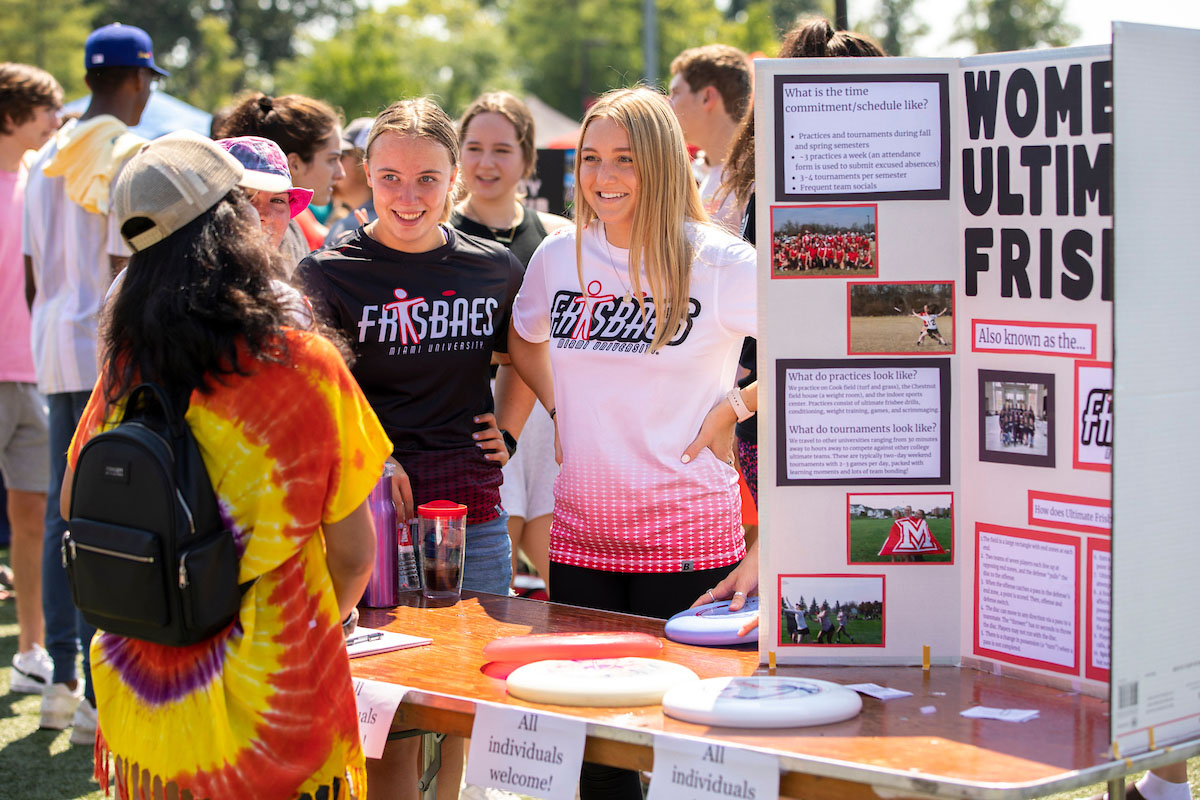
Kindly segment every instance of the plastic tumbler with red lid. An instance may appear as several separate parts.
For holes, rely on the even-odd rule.
[[[425,597],[432,599],[457,599],[461,594],[465,551],[467,506],[451,501],[439,500],[418,505],[418,544],[422,574],[422,591]]]

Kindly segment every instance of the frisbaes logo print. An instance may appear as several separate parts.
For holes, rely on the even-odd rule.
[[[1112,394],[1110,389],[1095,388],[1090,390],[1087,396],[1081,421],[1080,444],[1084,446],[1094,445],[1111,449],[1113,443],[1112,436]]]
[[[495,327],[495,315],[500,301],[491,297],[463,297],[450,290],[442,293],[444,297],[431,300],[423,296],[412,296],[403,286],[393,289],[394,300],[386,303],[364,305],[358,325],[360,343],[370,340],[392,344],[388,355],[397,355],[491,348]]]
[[[587,295],[577,291],[558,291],[551,304],[552,326],[551,335],[559,348],[605,350],[618,350],[624,352],[646,352],[655,335],[657,318],[653,299],[644,295],[645,314],[636,300],[619,298],[613,292],[605,292],[601,281],[593,280],[588,285]],[[687,339],[701,310],[701,303],[694,298],[689,298],[688,312],[675,335],[668,342],[669,347],[679,345]]]

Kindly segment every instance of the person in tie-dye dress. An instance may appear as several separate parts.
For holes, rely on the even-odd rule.
[[[124,285],[112,308],[102,374],[81,419],[68,457],[72,468],[85,441],[120,418],[125,397],[136,383],[152,378],[174,397],[191,396],[186,415],[240,554],[239,583],[252,582],[230,627],[208,640],[186,647],[169,647],[100,632],[90,645],[100,724],[96,744],[96,776],[106,789],[112,760],[118,797],[266,798],[324,800],[365,795],[365,774],[342,621],[349,619],[368,579],[375,548],[366,500],[392,447],[336,348],[318,333],[291,329],[270,285],[270,258],[252,208],[240,188],[242,165],[210,141],[173,134],[149,145],[128,164],[117,184],[115,203],[124,235],[134,250]],[[199,198],[180,196],[173,170],[205,183]],[[194,180],[185,186],[189,195],[199,190]]]

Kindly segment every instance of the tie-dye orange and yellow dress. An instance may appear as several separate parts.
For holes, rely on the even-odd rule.
[[[115,756],[117,796],[129,798],[132,776],[137,795],[154,796],[171,784],[196,798],[311,799],[365,795],[365,772],[350,672],[333,587],[325,559],[321,524],[341,520],[362,503],[379,477],[392,448],[373,412],[334,347],[315,333],[287,331],[290,365],[243,361],[254,369],[251,376],[225,375],[208,394],[193,392],[186,417],[200,448],[224,517],[241,552],[239,582],[255,581],[243,597],[239,615],[226,631],[204,642],[180,649],[99,632],[91,643],[91,663],[99,718],[95,774],[107,792],[110,755]],[[82,444],[117,418],[118,408],[106,417],[102,392],[97,388],[85,410],[68,456],[73,467]]]

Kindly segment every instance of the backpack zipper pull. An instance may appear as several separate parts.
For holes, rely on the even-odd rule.
[[[188,584],[188,578],[185,561],[186,555],[180,559],[178,575],[178,584],[181,589],[186,588]]]

